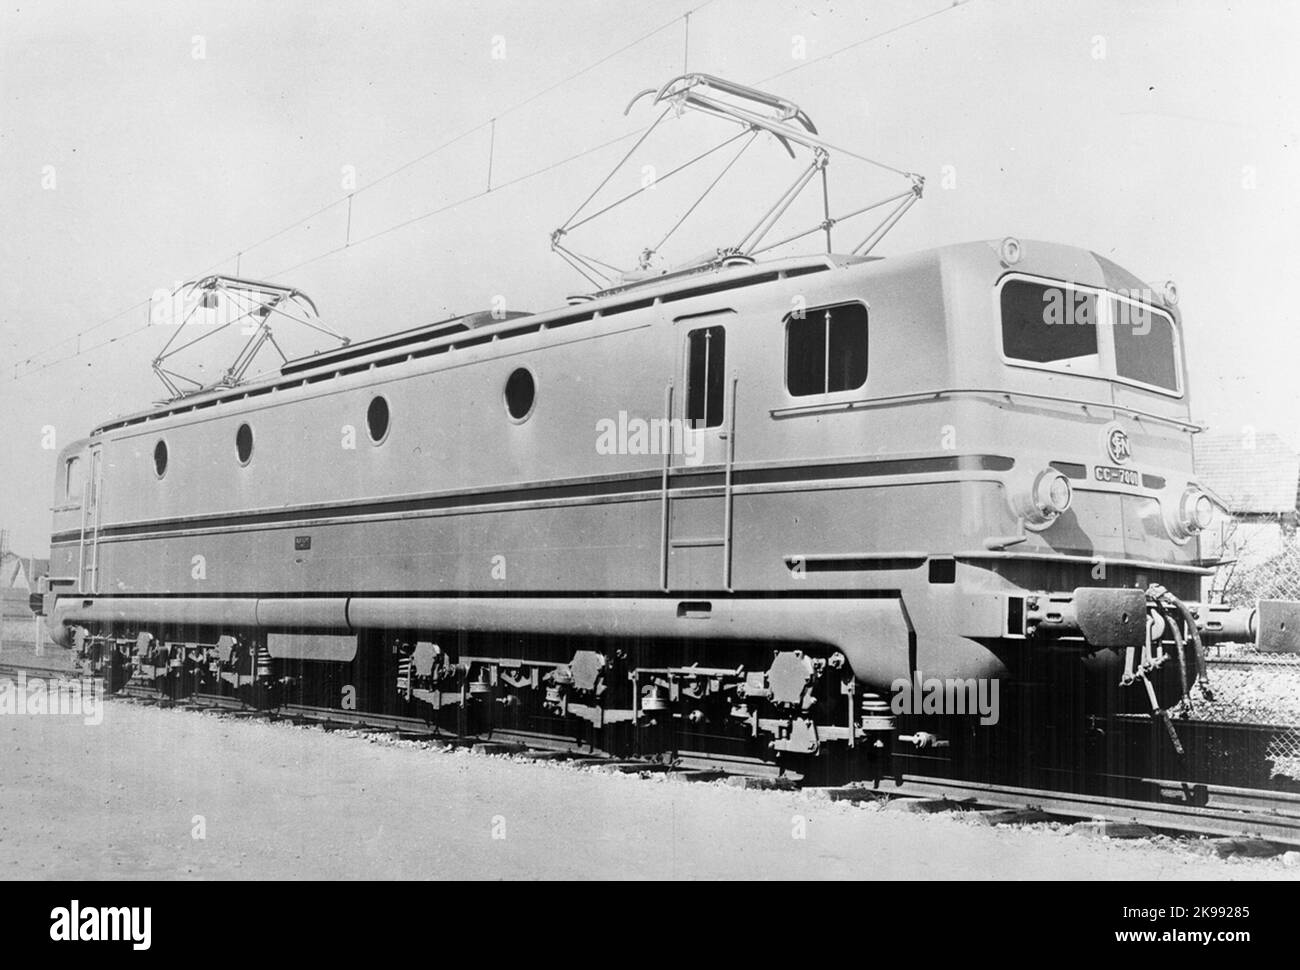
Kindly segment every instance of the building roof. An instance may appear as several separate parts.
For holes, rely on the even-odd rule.
[[[1274,433],[1208,432],[1196,436],[1194,443],[1194,461],[1197,478],[1227,503],[1229,511],[1234,514],[1282,514],[1296,512],[1300,485],[1300,456],[1275,434]]]
[[[34,557],[22,557],[10,552],[0,553],[0,588],[24,588],[29,589],[35,586],[36,580],[49,573],[49,559],[41,559]]]

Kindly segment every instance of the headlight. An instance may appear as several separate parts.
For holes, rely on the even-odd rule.
[[[1062,474],[1058,472],[1054,475],[1042,477],[1040,488],[1045,488],[1045,500],[1042,504],[1043,509],[1055,515],[1063,514],[1070,506],[1072,498],[1072,488],[1067,478]]]
[[[1027,528],[1034,530],[1045,528],[1069,509],[1072,499],[1072,488],[1067,477],[1057,470],[1049,467],[1039,472],[1034,478],[1029,488],[1013,493],[1012,502],[1015,512],[1025,523]]]
[[[1210,526],[1214,516],[1215,507],[1213,502],[1205,492],[1194,486],[1189,486],[1184,492],[1178,502],[1173,516],[1167,516],[1167,523],[1171,537],[1180,542],[1203,531]]]
[[[1214,507],[1212,502],[1206,494],[1198,489],[1190,489],[1184,494],[1181,505],[1181,510],[1183,521],[1190,532],[1201,532],[1210,525],[1214,512]]]

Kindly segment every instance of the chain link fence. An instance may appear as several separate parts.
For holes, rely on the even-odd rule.
[[[1198,700],[1191,715],[1197,719],[1273,725],[1279,729],[1268,745],[1266,756],[1274,762],[1274,773],[1300,780],[1300,654],[1258,651],[1253,645],[1224,643],[1206,646],[1207,672],[1213,699]],[[1278,549],[1265,557],[1231,563],[1221,568],[1212,587],[1223,601],[1234,606],[1251,606],[1259,599],[1300,600],[1300,536],[1287,536]]]

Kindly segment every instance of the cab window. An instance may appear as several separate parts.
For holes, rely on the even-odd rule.
[[[82,496],[82,476],[80,468],[81,460],[78,456],[65,460],[64,481],[64,498],[68,500],[79,500]]]
[[[686,419],[691,428],[709,428],[721,426],[723,420],[723,395],[726,341],[724,327],[714,326],[690,331],[687,336]]]
[[[789,315],[786,319],[786,387],[791,396],[803,396],[858,389],[865,384],[868,368],[868,310],[861,302],[807,310],[802,313]]]

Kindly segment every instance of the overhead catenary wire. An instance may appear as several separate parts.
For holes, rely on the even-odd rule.
[[[375,240],[418,222],[449,211],[488,195],[497,193],[611,146],[639,134],[639,130],[624,134],[499,184],[488,190],[477,192],[426,212],[362,238],[318,254],[264,276],[269,281],[321,260]],[[99,343],[25,371],[19,379],[35,374],[80,355],[85,354],[147,331],[157,329],[157,325],[151,322]],[[111,319],[119,319],[128,313],[150,305],[152,301],[144,300],[121,312]]]
[[[825,54],[808,60],[758,80],[755,84],[764,84],[804,69],[817,63],[831,59],[846,52],[950,12],[973,1],[971,0],[953,0],[949,5],[869,36],[842,46]]]
[[[784,141],[796,142],[812,149],[816,160],[736,248],[755,256],[805,237],[816,231],[825,231],[828,253],[832,242],[832,227],[838,222],[877,207],[880,203],[869,205],[837,219],[831,216],[826,164],[828,151],[911,180],[912,186],[894,211],[852,252],[869,253],[920,196],[925,182],[923,176],[831,144],[823,139],[804,119],[811,135],[738,107],[690,91],[697,86],[719,86],[728,93],[737,94],[736,88],[709,76],[685,74],[658,91],[655,102],[663,101],[670,88],[682,84],[671,107],[680,112],[684,105],[729,121],[738,121],[748,130],[768,129]],[[592,202],[664,117],[662,113],[632,149],[623,157],[551,237],[551,248],[573,266],[576,257],[590,273],[576,266],[584,278],[598,286],[610,282],[595,266],[559,241],[570,232],[623,204],[644,191],[646,186],[619,198],[578,221],[577,216]],[[792,202],[819,170],[821,175],[824,219],[811,229],[793,235],[757,250],[758,243],[771,231]],[[962,0],[954,4],[840,48],[754,83],[761,84],[809,65],[830,59],[863,44],[922,22],[955,8]],[[744,147],[656,245],[643,251],[642,263],[649,259],[696,209],[744,151]],[[730,142],[725,142],[668,173],[676,174]],[[685,17],[685,43],[684,70],[689,64],[689,17]]]
[[[716,1],[705,0],[684,13],[646,32],[612,52],[519,101],[497,112],[491,117],[249,245],[242,247],[194,276],[203,276],[234,260],[238,264],[249,251],[259,248],[346,202],[349,207],[349,224],[344,244],[277,271],[265,278],[273,279],[348,249],[361,245],[572,162],[639,134],[644,137],[649,128],[630,132],[495,186],[462,198],[391,226],[358,240],[351,240],[351,208],[354,197],[385,182],[438,153],[485,129],[491,129],[495,141],[495,122],[599,67],[625,52],[681,22],[684,28],[683,67],[689,65],[690,17]],[[134,303],[89,327],[33,353],[14,365],[13,374],[6,380],[17,381],[155,328],[153,321],[87,347],[80,346],[83,337],[153,304],[151,298]],[[968,4],[972,0],[957,0],[953,4],[859,40],[766,77],[755,83],[762,84],[785,76]],[[75,352],[32,367],[37,359],[74,341],[78,344]],[[872,160],[846,152],[854,157],[877,164]],[[578,210],[590,202],[589,197]]]
[[[485,129],[490,129],[495,141],[495,123],[506,116],[521,109],[682,22],[687,24],[689,16],[713,4],[717,0],[703,0],[685,13],[662,23],[596,60],[497,112],[493,116],[445,141],[271,233],[219,260],[194,276],[204,276],[235,259],[237,267],[245,254],[279,238],[346,202],[348,206],[348,223],[346,248],[385,234],[388,230],[355,242],[351,241],[351,210],[354,197],[387,181],[416,165]],[[108,340],[86,347],[79,346],[83,337],[153,304],[151,298],[136,302],[89,327],[28,355],[14,364],[13,373],[6,380],[17,381],[84,354],[149,330],[152,324],[135,328]],[[30,366],[38,359],[72,342],[78,343],[76,351],[34,367]],[[446,206],[434,212],[403,223],[407,225],[436,213],[448,211]],[[298,265],[306,265],[339,250],[335,249]],[[563,164],[587,154],[580,153],[558,164]],[[489,168],[488,191],[494,191]],[[541,174],[539,170],[524,177]],[[275,274],[281,275],[295,266]],[[505,188],[512,182],[494,188]]]
[[[109,324],[149,306],[153,302],[149,297],[120,310],[105,318],[94,325],[70,335],[29,356],[23,361],[15,364],[15,376],[11,380],[18,380],[17,369],[23,363],[30,363],[34,358],[50,352],[70,343],[76,342],[80,344],[81,339]],[[115,340],[105,341],[87,348],[78,347],[78,352],[49,363],[57,363],[93,349],[104,346],[121,338],[113,338]],[[203,270],[199,275],[205,275],[215,270],[228,261],[228,259],[222,259]],[[148,328],[140,328],[121,335],[123,337],[140,332]],[[29,372],[34,374],[43,367]]]
[[[306,266],[342,252],[345,248],[353,248],[375,240],[419,222],[450,211],[468,203],[519,184],[635,136],[641,131],[629,132],[499,184],[490,189],[476,192],[407,219],[352,242],[350,247],[339,246],[269,274],[264,278],[272,280]]]
[[[523,99],[510,105],[489,118],[376,178],[357,187],[348,195],[336,199],[306,216],[245,248],[241,252],[259,247],[321,215],[355,195],[369,190],[473,135],[485,129],[495,130],[495,123],[505,116],[522,108],[599,67],[616,57],[673,26],[678,22],[714,3],[717,0],[705,0],[682,16],[676,17],[645,33],[612,52]]]

